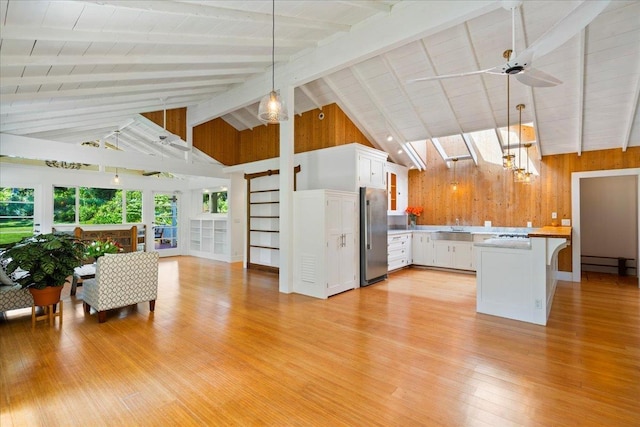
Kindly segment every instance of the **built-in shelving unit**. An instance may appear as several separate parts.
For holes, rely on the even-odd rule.
[[[245,175],[247,183],[247,267],[275,272],[279,272],[279,251],[280,247],[279,236],[279,170],[269,170]],[[294,170],[294,191],[295,189],[295,174],[301,170],[299,165]]]
[[[218,218],[193,218],[190,220],[189,239],[190,251],[191,255],[224,261],[229,261],[228,241],[228,235],[227,231],[228,221],[226,215]]]

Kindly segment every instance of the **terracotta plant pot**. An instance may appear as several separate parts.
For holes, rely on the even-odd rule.
[[[48,286],[43,289],[28,288],[33,297],[34,301],[34,305],[43,307],[51,305],[57,304],[60,299],[61,293],[63,286]]]

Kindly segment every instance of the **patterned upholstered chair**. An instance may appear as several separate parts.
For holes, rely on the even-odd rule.
[[[88,279],[84,281],[83,297],[85,312],[89,313],[92,306],[98,313],[99,324],[106,320],[106,310],[112,309],[149,301],[150,311],[154,311],[158,285],[158,252],[132,252],[131,253],[107,254],[97,259],[96,274],[94,279]]]
[[[20,277],[21,274],[26,274],[26,272],[16,273],[9,275],[6,271],[6,266],[10,260],[3,258],[0,252],[0,312],[3,312],[11,310],[32,307],[33,301],[31,294],[27,288],[23,288],[15,282],[15,279]]]

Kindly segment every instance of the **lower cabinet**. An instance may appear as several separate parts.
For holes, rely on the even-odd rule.
[[[434,245],[432,239],[431,233],[419,232],[414,232],[412,242],[412,264],[426,266],[434,266]]]
[[[359,284],[358,208],[359,202],[358,193],[329,190],[306,190],[294,192],[293,291],[298,293],[319,298],[324,298],[354,288]]]
[[[435,258],[434,256],[434,265],[438,267],[450,268],[468,270],[473,270],[473,242],[462,242],[443,240],[434,241]]]
[[[388,271],[393,271],[410,265],[412,260],[412,232],[402,233],[388,235]]]

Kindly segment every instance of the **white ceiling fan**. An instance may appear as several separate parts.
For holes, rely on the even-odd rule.
[[[163,125],[164,133],[158,136],[158,141],[163,145],[167,145],[183,151],[190,151],[190,147],[184,144],[180,137],[166,130],[166,106],[163,99]]]
[[[515,75],[516,79],[526,85],[536,87],[546,87],[555,86],[563,82],[546,73],[531,67],[532,61],[556,49],[570,39],[589,24],[599,14],[606,8],[611,0],[590,0],[584,1],[559,21],[530,46],[520,53],[516,55],[515,44],[515,26],[516,10],[522,5],[522,0],[503,0],[502,4],[504,9],[511,10],[512,18],[512,48],[504,52],[503,57],[508,61],[501,65],[483,70],[454,74],[418,78],[406,81],[409,83],[482,74]]]

